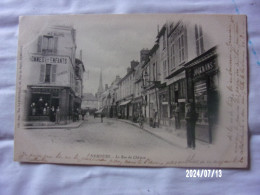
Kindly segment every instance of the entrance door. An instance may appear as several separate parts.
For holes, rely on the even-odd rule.
[[[59,105],[59,98],[52,98],[51,101],[51,107],[54,106],[55,110],[56,110]]]

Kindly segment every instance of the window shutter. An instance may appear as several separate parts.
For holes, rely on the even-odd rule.
[[[58,37],[54,37],[54,53],[56,54],[57,53],[58,41]]]
[[[43,83],[44,82],[45,72],[45,65],[43,64],[41,64],[40,71],[40,82]]]
[[[196,41],[198,38],[198,28],[196,24],[195,26],[195,35]]]
[[[37,52],[41,52],[42,40],[42,36],[39,36],[38,38],[37,51]]]
[[[56,73],[57,65],[52,65],[52,80],[50,81],[55,82],[56,82]]]

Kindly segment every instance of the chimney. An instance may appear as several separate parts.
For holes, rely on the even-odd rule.
[[[119,75],[116,76],[116,81],[119,81],[121,79]]]
[[[80,50],[80,59],[82,63],[82,50]]]
[[[127,75],[131,70],[131,68],[129,66],[127,69]]]
[[[131,63],[131,68],[132,70],[140,63],[138,61],[132,60]]]
[[[105,90],[108,90],[108,84],[105,84]]]
[[[141,63],[146,61],[148,58],[150,50],[146,48],[147,49],[142,49],[140,52],[140,61]]]

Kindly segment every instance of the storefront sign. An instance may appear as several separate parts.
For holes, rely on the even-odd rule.
[[[202,74],[213,69],[214,69],[215,65],[215,60],[208,62],[199,67],[194,69],[194,77]]]
[[[48,63],[61,64],[67,64],[67,58],[63,57],[59,57],[43,56],[31,56],[31,61],[36,62]]]
[[[44,93],[42,94],[49,93],[55,93],[59,94],[60,90],[61,89],[55,88],[41,87],[35,87],[37,88],[32,87],[31,90],[32,93]]]

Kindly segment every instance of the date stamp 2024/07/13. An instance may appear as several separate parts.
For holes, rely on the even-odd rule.
[[[221,178],[223,175],[223,173],[221,169],[200,169],[202,170],[196,169],[186,169],[186,178]]]

